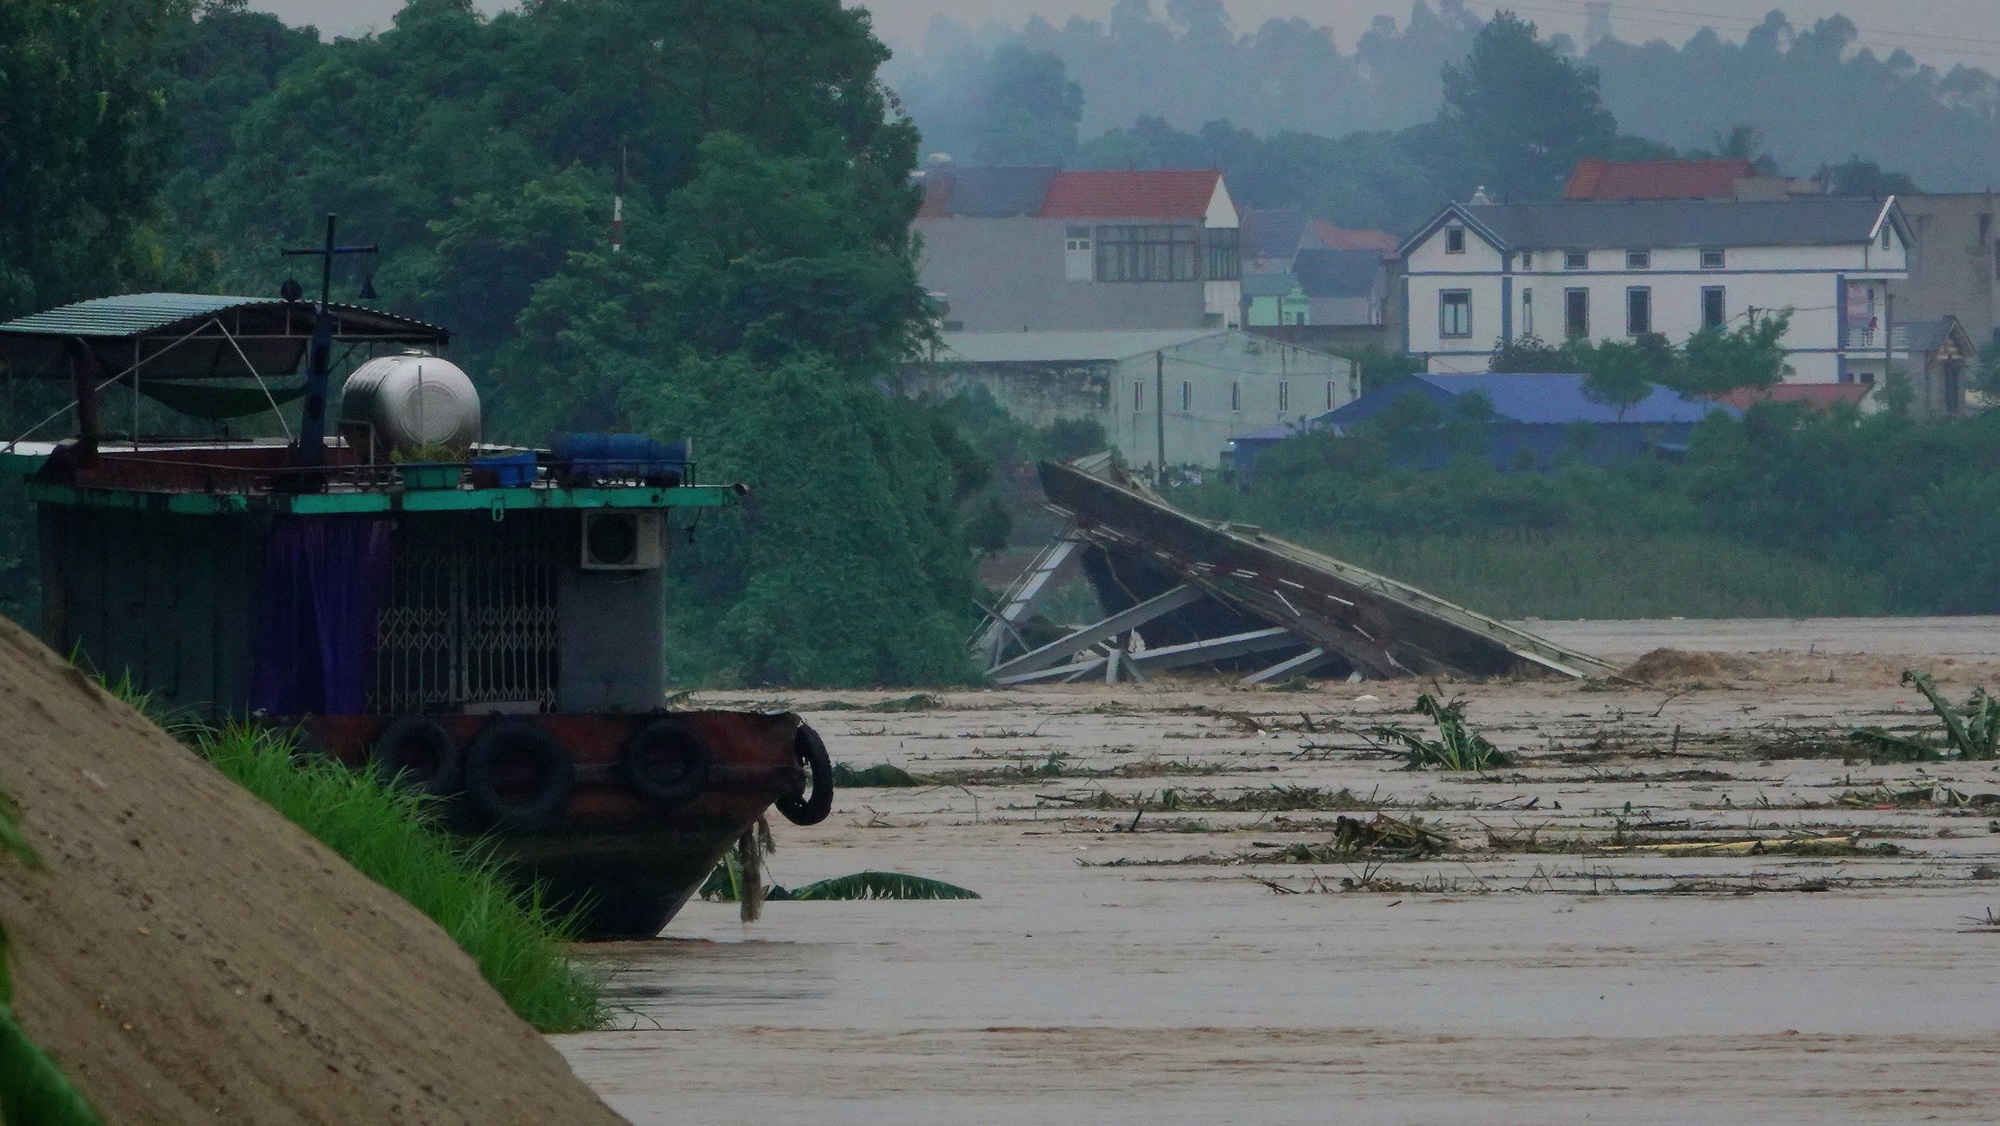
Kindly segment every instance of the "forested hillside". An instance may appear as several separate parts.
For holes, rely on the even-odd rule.
[[[963,645],[975,590],[962,506],[989,470],[945,414],[879,393],[876,385],[925,329],[909,237],[918,137],[875,77],[887,54],[862,14],[831,0],[547,0],[487,19],[464,0],[413,0],[382,35],[326,42],[231,0],[81,0],[65,5],[0,4],[0,170],[7,185],[0,227],[0,316],[110,292],[157,287],[273,295],[289,269],[276,250],[312,239],[325,212],[339,212],[343,234],[385,247],[373,282],[384,307],[456,329],[453,356],[488,389],[489,435],[541,443],[556,429],[619,429],[696,438],[703,477],[752,483],[751,501],[677,548],[673,669],[683,679],[840,683],[954,680],[968,675]],[[625,247],[610,247],[613,188],[623,168]],[[17,516],[4,552],[17,564],[34,550]],[[352,300],[361,277],[344,271],[336,290]]]
[[[885,72],[924,134],[926,147],[966,161],[1015,163],[1066,158],[1083,165],[1220,163],[1259,206],[1300,204],[1338,222],[1397,225],[1438,198],[1436,178],[1411,171],[1430,149],[1422,132],[1444,103],[1443,69],[1468,55],[1483,23],[1457,0],[1415,0],[1406,19],[1378,15],[1372,28],[1346,47],[1308,19],[1271,20],[1256,28],[1235,28],[1223,0],[1119,0],[1105,23],[1075,18],[1060,29],[1036,18],[1019,28],[937,21],[922,51],[894,59]],[[1941,72],[1897,50],[1886,57],[1856,45],[1856,24],[1844,16],[1796,27],[1776,10],[1737,43],[1700,29],[1680,43],[1603,39],[1582,52],[1566,35],[1547,40],[1558,53],[1599,73],[1604,106],[1636,142],[1609,155],[1641,155],[1737,148],[1798,176],[1855,159],[1906,172],[1928,191],[1981,190],[2000,180],[2000,86],[1989,71],[1960,65]],[[1428,186],[1422,207],[1394,202]],[[1272,186],[1280,167],[1309,174]],[[1857,18],[1888,19],[1857,4]]]

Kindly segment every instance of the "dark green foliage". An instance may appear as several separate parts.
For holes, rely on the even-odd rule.
[[[356,771],[326,760],[298,759],[289,743],[263,730],[233,728],[201,736],[195,748],[224,774],[334,850],[363,875],[396,893],[436,922],[478,965],[482,974],[517,1014],[544,1033],[570,1032],[600,1028],[607,1019],[597,983],[588,972],[569,960],[566,947],[573,934],[573,922],[544,906],[538,890],[517,891],[487,853],[468,849],[436,827],[433,800],[388,782],[371,771]]]
[[[1316,432],[1285,441],[1260,455],[1255,474],[1240,492],[1218,486],[1175,489],[1175,499],[1209,516],[1255,523],[1485,610],[1513,615],[1578,616],[1875,613],[1988,613],[2000,611],[2000,531],[1986,515],[2000,506],[2000,413],[1923,423],[1882,414],[1863,419],[1850,409],[1813,415],[1791,405],[1764,403],[1737,420],[1717,415],[1697,427],[1684,461],[1644,460],[1600,469],[1558,456],[1554,473],[1505,472],[1474,456],[1430,472],[1399,468],[1397,437],[1380,429],[1343,438]],[[1450,425],[1438,416],[1433,435]]]
[[[187,20],[191,0],[74,0],[59,2],[0,2],[0,190],[0,318],[9,318],[54,304],[113,291],[152,272],[159,265],[154,236],[147,228],[167,165],[168,112],[160,75],[177,28]]]
[[[1463,154],[1464,169],[1503,199],[1514,201],[1557,197],[1578,159],[1597,153],[1617,135],[1616,123],[1599,98],[1597,71],[1574,63],[1537,39],[1535,26],[1504,10],[1482,28],[1464,64],[1447,65],[1442,72],[1444,105],[1440,118],[1450,142]]]
[[[1579,373],[1587,375],[1586,393],[1609,405],[1628,406],[1643,399],[1648,392],[1641,388],[1656,384],[1689,396],[1716,396],[1741,387],[1763,387],[1779,382],[1788,370],[1783,340],[1789,328],[1790,313],[1781,312],[1732,328],[1703,328],[1677,346],[1658,333],[1646,333],[1631,341],[1571,339],[1560,344],[1547,343],[1532,334],[1497,343],[1488,365],[1494,372]]]
[[[1053,54],[1008,44],[995,49],[986,78],[983,103],[976,111],[967,136],[973,158],[983,165],[1061,165],[1075,150],[1083,100],[1081,88],[1068,77],[1062,60]]]
[[[1917,688],[1931,705],[1943,728],[1941,742],[1895,735],[1876,727],[1853,731],[1854,738],[1869,747],[1876,761],[1925,761],[1947,758],[1963,761],[1988,761],[2000,756],[2000,699],[1989,695],[1983,687],[1977,688],[1962,708],[1955,708],[1939,694],[1930,675],[1914,670],[1905,670],[1900,683]]]
[[[801,684],[966,683],[975,677],[963,642],[972,627],[974,589],[970,556],[960,535],[959,503],[983,478],[977,458],[950,423],[923,405],[888,396],[809,355],[765,368],[735,355],[715,360],[686,359],[632,406],[638,417],[699,421],[705,477],[754,483],[743,508],[718,514],[680,552],[670,592],[669,655],[677,678]]]
[[[846,763],[835,763],[833,779],[837,788],[909,788],[924,784],[904,770],[889,764],[880,764],[862,769],[857,769]]]
[[[870,870],[819,881],[793,889],[771,886],[763,895],[764,901],[907,900],[964,900],[982,898],[977,892],[939,880],[905,874]],[[739,889],[731,864],[718,864],[700,890],[703,900],[736,903]]]
[[[1851,155],[1845,162],[1821,167],[1817,175],[1832,194],[1847,196],[1865,196],[1883,198],[1892,195],[1908,195],[1921,194],[1916,182],[1907,174],[1883,169],[1877,162]]]
[[[1407,754],[1407,768],[1413,770],[1433,766],[1446,771],[1479,771],[1510,764],[1510,758],[1465,724],[1463,699],[1444,703],[1427,693],[1420,695],[1411,710],[1432,720],[1438,728],[1439,738],[1429,740],[1399,725],[1383,725],[1372,729],[1377,736],[1403,744]]]

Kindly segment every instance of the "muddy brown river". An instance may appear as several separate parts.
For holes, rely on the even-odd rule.
[[[1652,683],[1607,689],[1561,682],[1334,684],[1246,692],[1214,679],[944,694],[914,701],[891,693],[713,694],[703,702],[773,704],[806,712],[843,762],[901,766],[926,785],[842,790],[832,819],[809,830],[778,823],[767,878],[786,887],[870,868],[936,877],[980,892],[972,901],[773,902],[747,926],[733,904],[693,903],[657,941],[605,946],[620,1030],[555,1039],[577,1072],[638,1126],[672,1123],[1791,1123],[1990,1122],[2000,1096],[2000,815],[2000,769],[1990,762],[1875,763],[1845,736],[1856,725],[1918,732],[1934,725],[1923,698],[1897,681],[1903,667],[1930,669],[1953,700],[2000,680],[2000,619],[1772,622],[1536,622],[1530,628],[1621,662],[1662,646],[1709,654],[1666,662]],[[1407,770],[1374,727],[1425,724],[1407,711],[1420,690],[1464,697],[1469,721],[1516,761],[1481,774]],[[1334,849],[1342,820],[1427,834],[1437,848]]]

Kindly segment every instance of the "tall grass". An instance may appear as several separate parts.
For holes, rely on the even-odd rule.
[[[1735,538],[1695,534],[1619,535],[1576,530],[1540,532],[1488,532],[1457,535],[1396,537],[1359,533],[1311,537],[1312,547],[1496,617],[1597,618],[1867,616],[1890,611],[1882,577],[1878,574],[1850,571],[1811,559],[1775,552]]]
[[[401,896],[441,926],[475,961],[483,975],[515,1012],[543,1033],[583,1031],[604,1027],[608,1018],[597,979],[569,959],[566,946],[574,934],[574,920],[549,909],[536,890],[519,891],[504,877],[490,853],[466,845],[436,827],[432,800],[391,784],[372,769],[356,771],[327,760],[295,758],[288,741],[269,732],[237,726],[196,736],[196,748],[225,774],[337,852],[362,874]]]

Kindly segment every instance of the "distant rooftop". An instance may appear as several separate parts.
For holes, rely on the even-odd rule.
[[[1655,387],[1648,397],[1624,409],[1594,400],[1584,392],[1585,377],[1577,374],[1545,373],[1484,373],[1476,374],[1417,374],[1366,395],[1315,420],[1342,426],[1370,419],[1413,390],[1442,401],[1473,393],[1483,394],[1491,404],[1495,419],[1534,424],[1601,423],[1694,423],[1721,407],[1708,401],[1691,401],[1664,387]]]
[[[1456,213],[1506,250],[1650,247],[1851,245],[1871,241],[1885,216],[1898,225],[1907,241],[1910,234],[1890,200],[1849,197],[1804,196],[1772,201],[1699,200],[1617,201],[1577,200],[1500,204],[1459,204],[1436,217],[1404,245],[1408,248],[1430,234],[1448,215]]]
[[[1339,298],[1372,296],[1383,275],[1384,259],[1380,250],[1372,249],[1301,249],[1295,259],[1292,273],[1300,287],[1310,296]]]
[[[1679,160],[1613,162],[1587,157],[1578,163],[1564,191],[1566,200],[1661,200],[1734,199],[1737,181],[1755,176],[1754,167],[1749,159]]]
[[[925,199],[919,214],[923,218],[963,217],[976,218],[1027,216],[1064,219],[1200,219],[1205,217],[1223,175],[1217,170],[1064,171],[1051,167],[961,167],[936,164],[925,172]]]
[[[1004,362],[1097,362],[1118,361],[1225,334],[1229,330],[1195,329],[1131,331],[1057,331],[944,333],[942,339],[944,346],[935,359],[939,362],[999,363]]]
[[[1343,228],[1323,220],[1313,220],[1307,232],[1307,245],[1334,251],[1371,250],[1386,256],[1395,253],[1400,243],[1394,234],[1380,230]]]

